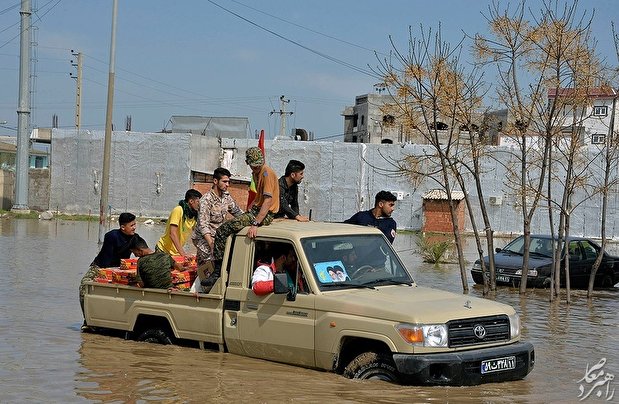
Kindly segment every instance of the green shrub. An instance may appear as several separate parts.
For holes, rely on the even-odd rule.
[[[417,236],[417,244],[420,249],[420,253],[424,262],[431,263],[439,263],[444,262],[444,257],[447,252],[451,246],[451,242],[447,241],[433,241],[429,239],[426,235],[422,233]]]

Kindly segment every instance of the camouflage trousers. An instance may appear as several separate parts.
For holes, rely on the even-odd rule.
[[[197,239],[192,239],[193,244],[196,248],[196,252],[197,264],[199,266],[213,259],[213,255],[209,244],[207,240],[203,237]]]
[[[257,214],[259,213],[260,207],[253,207],[251,211],[246,212],[239,216],[231,220],[224,223],[217,229],[214,242],[213,260],[222,260],[225,248],[225,244],[228,236],[235,234],[245,227],[250,225],[255,219]],[[264,219],[261,224],[263,226],[269,225],[273,219],[273,213],[269,212]]]
[[[87,288],[86,282],[92,281],[99,276],[99,268],[96,264],[92,263],[90,267],[81,280],[79,291],[79,299],[83,315],[84,313],[84,296],[86,292]]]

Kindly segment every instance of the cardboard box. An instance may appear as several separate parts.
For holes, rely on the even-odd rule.
[[[174,287],[180,290],[187,291],[189,291],[193,283],[194,282],[182,282],[184,283],[175,284]]]
[[[191,269],[184,271],[179,271],[175,270],[171,271],[172,283],[176,285],[183,283],[188,283],[192,284],[195,280],[197,273],[196,269]]]
[[[192,269],[197,267],[197,260],[196,255],[189,255],[185,258],[179,255],[175,256],[171,256],[176,262],[181,264],[182,265],[187,268],[191,268]]]
[[[113,279],[112,275],[115,269],[118,269],[116,268],[99,268],[99,276],[100,278],[104,278],[111,282]]]
[[[134,284],[136,281],[137,269],[132,270],[114,269],[112,272],[112,283],[129,284]]]
[[[123,270],[137,270],[137,258],[129,258],[127,259],[121,259],[120,262],[120,269]]]

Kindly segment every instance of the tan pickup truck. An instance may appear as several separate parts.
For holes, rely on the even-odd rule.
[[[128,336],[139,340],[164,343],[189,340],[197,341],[200,347],[214,347],[230,353],[334,372],[352,378],[385,380],[407,384],[466,385],[522,379],[533,369],[535,356],[532,344],[520,341],[520,319],[511,306],[491,301],[418,286],[381,232],[374,228],[343,224],[315,222],[303,223],[285,220],[258,229],[258,237],[253,241],[246,237],[246,229],[228,239],[220,278],[208,293],[194,293],[141,288],[114,284],[89,283],[85,299],[85,315],[88,326],[125,331]],[[285,272],[274,275],[274,292],[258,297],[251,289],[252,272],[259,262],[269,261],[271,250],[282,244],[293,246],[297,265],[290,265]]]

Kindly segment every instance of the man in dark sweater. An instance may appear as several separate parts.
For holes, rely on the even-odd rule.
[[[100,251],[91,264],[89,269],[82,278],[79,289],[79,296],[82,312],[84,312],[84,296],[86,289],[86,282],[92,281],[99,276],[99,268],[120,267],[120,259],[130,258],[131,254],[130,245],[134,237],[140,237],[135,233],[136,227],[136,216],[130,213],[124,212],[119,215],[119,229],[112,230],[105,234],[103,244]]]
[[[392,244],[396,235],[396,222],[391,216],[391,215],[395,208],[395,203],[397,199],[395,195],[387,191],[379,191],[375,197],[375,204],[373,209],[358,212],[350,218],[344,221],[344,223],[378,227]]]
[[[305,222],[309,221],[309,217],[299,214],[298,191],[298,184],[304,179],[304,170],[305,166],[301,161],[295,160],[290,160],[288,163],[285,171],[285,175],[279,178],[280,200],[280,204],[279,211],[275,214],[275,218],[282,218],[286,217],[290,219],[294,219],[298,221]]]

